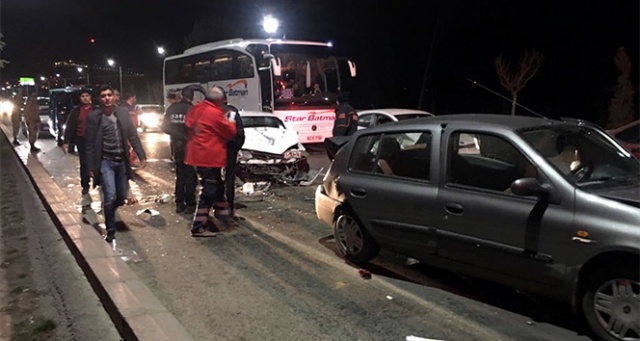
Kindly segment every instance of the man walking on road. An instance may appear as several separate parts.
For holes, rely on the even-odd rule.
[[[114,102],[113,89],[108,86],[103,86],[99,91],[101,105],[100,109],[93,111],[87,116],[85,136],[88,173],[93,180],[93,186],[101,185],[104,201],[104,214],[107,233],[104,239],[115,247],[115,236],[116,228],[115,215],[117,207],[123,205],[128,193],[129,179],[133,176],[129,158],[128,146],[129,142],[140,159],[139,169],[146,167],[146,156],[136,130],[134,126],[129,113],[122,108],[116,106]]]
[[[175,186],[175,192],[176,213],[194,214],[195,210],[195,192],[197,179],[195,168],[184,163],[187,146],[187,140],[189,131],[185,123],[187,112],[191,109],[194,92],[192,88],[187,87],[182,90],[182,99],[178,102],[172,104],[168,107],[161,127],[164,132],[170,135],[170,141],[171,153],[174,157],[176,177]]]
[[[136,110],[137,98],[135,94],[131,93],[125,93],[124,98],[125,99],[120,106],[124,108],[130,115],[133,123],[134,128],[138,128],[138,115]],[[136,157],[133,148],[129,145],[130,164],[132,165],[135,163]]]
[[[235,121],[236,129],[236,133],[234,137],[227,141],[227,157],[225,169],[225,178],[226,198],[228,206],[229,217],[234,218],[235,179],[238,150],[239,151],[244,144],[245,138],[243,123],[241,117],[237,108],[232,105],[228,104],[226,94],[223,88],[218,87],[225,95],[224,97],[223,110],[230,120]]]
[[[18,141],[18,137],[22,120],[22,114],[21,109],[23,105],[23,100],[22,89],[20,89],[17,94],[14,98],[13,103],[13,110],[11,116],[12,125],[13,131],[13,145],[20,145],[20,142]]]
[[[202,189],[190,233],[194,237],[210,237],[215,236],[214,232],[205,229],[211,207],[214,206],[216,216],[223,220],[228,220],[227,204],[224,197],[224,187],[221,177],[221,168],[225,167],[227,157],[226,142],[236,134],[235,121],[229,121],[224,112],[222,106],[224,99],[224,92],[214,86],[207,92],[206,99],[192,107],[188,113],[185,122],[189,132],[185,164],[195,166],[201,179]]]
[[[62,147],[64,152],[67,153],[70,144],[77,146],[80,165],[80,175],[82,191],[82,208],[86,210],[91,203],[91,198],[89,194],[89,180],[87,159],[86,152],[86,140],[85,140],[87,116],[96,109],[92,104],[91,92],[86,89],[82,89],[79,94],[80,104],[72,109],[67,120],[63,146]]]
[[[39,106],[37,100],[37,94],[34,93],[29,96],[29,99],[25,107],[24,112],[24,118],[27,126],[28,132],[28,137],[31,148],[30,149],[31,152],[39,152],[40,148],[36,147],[35,144],[39,133],[41,121],[39,114]]]

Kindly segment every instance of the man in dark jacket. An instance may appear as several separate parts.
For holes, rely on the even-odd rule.
[[[126,110],[116,106],[114,102],[113,89],[109,86],[103,86],[99,91],[101,107],[87,115],[85,136],[88,173],[93,180],[94,186],[100,185],[103,193],[105,223],[107,231],[105,240],[115,247],[115,234],[116,230],[115,215],[117,207],[123,205],[129,189],[128,181],[132,176],[132,172],[129,157],[128,143],[130,143],[140,160],[139,170],[146,166],[146,156],[130,115]]]
[[[82,191],[82,206],[85,210],[91,203],[91,198],[89,194],[89,181],[85,139],[86,129],[86,122],[88,114],[96,109],[92,103],[91,92],[87,89],[82,89],[79,93],[80,104],[72,109],[67,120],[62,149],[65,153],[69,152],[69,144],[77,146],[80,165],[80,175]]]
[[[178,102],[173,103],[168,107],[161,127],[164,132],[170,135],[170,141],[171,152],[174,157],[176,177],[175,186],[175,192],[176,213],[194,214],[196,205],[195,194],[197,179],[195,167],[184,164],[188,135],[188,129],[185,124],[185,120],[187,113],[192,106],[192,102],[194,95],[193,88],[187,87],[182,90],[182,99]]]
[[[223,88],[218,87],[224,94],[224,98],[223,109],[229,119],[235,121],[236,129],[236,133],[234,137],[227,141],[227,158],[225,170],[225,178],[226,198],[230,217],[234,218],[235,178],[238,152],[244,144],[245,138],[243,123],[241,117],[237,108],[227,103],[227,95]]]
[[[355,110],[349,103],[349,97],[347,92],[342,92],[338,94],[338,106],[335,111],[336,115],[333,128],[333,136],[348,136],[354,133],[357,129],[357,122],[358,118],[357,114]]]

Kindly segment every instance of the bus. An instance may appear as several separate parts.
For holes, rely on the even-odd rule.
[[[207,89],[216,86],[222,86],[227,92],[228,102],[241,110],[267,112],[272,113],[283,121],[288,128],[294,129],[298,132],[299,142],[305,144],[319,143],[332,136],[332,131],[338,92],[349,90],[356,75],[356,67],[354,62],[345,57],[336,55],[331,43],[274,39],[232,39],[195,46],[187,49],[180,55],[169,56],[164,59],[163,74],[164,92],[178,91],[186,86],[198,84]]]

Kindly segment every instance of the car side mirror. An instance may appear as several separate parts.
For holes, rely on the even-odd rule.
[[[538,197],[547,195],[549,192],[549,190],[535,178],[528,177],[515,180],[511,185],[511,192],[516,195],[521,196],[536,196]]]

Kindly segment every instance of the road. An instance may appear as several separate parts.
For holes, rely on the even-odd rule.
[[[319,222],[315,216],[313,198],[315,186],[303,187],[273,186],[252,196],[237,195],[239,223],[210,239],[195,239],[189,236],[190,217],[173,212],[174,206],[153,201],[161,194],[173,192],[174,174],[170,169],[167,135],[159,132],[140,133],[149,161],[149,167],[138,172],[139,179],[132,183],[132,191],[141,202],[119,209],[118,252],[165,306],[175,315],[196,340],[405,340],[409,335],[438,340],[589,340],[583,323],[573,316],[567,306],[516,292],[510,289],[419,264],[408,265],[405,257],[385,252],[363,269],[345,262],[337,255],[329,227]],[[43,151],[37,155],[56,183],[68,194],[79,211],[80,193],[77,156],[65,155],[52,139],[43,138],[38,142]],[[311,148],[311,169],[327,168],[328,162],[322,148]],[[146,208],[158,210],[159,216],[135,213]],[[101,214],[91,214],[85,217],[88,223],[102,220]],[[94,208],[99,208],[99,193],[93,189]],[[371,279],[361,275],[360,270],[370,271]]]

